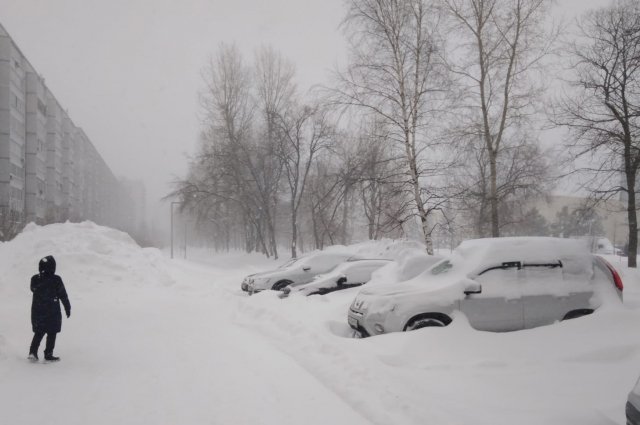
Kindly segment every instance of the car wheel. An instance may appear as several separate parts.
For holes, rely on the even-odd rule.
[[[577,310],[574,310],[569,312],[564,316],[562,320],[568,320],[577,318],[585,316],[593,313],[593,309],[581,309]]]
[[[271,288],[272,290],[281,291],[287,286],[293,283],[292,281],[286,280],[282,280],[277,282]]]
[[[451,319],[447,316],[443,314],[431,314],[425,315],[417,316],[411,319],[407,324],[404,329],[406,331],[410,331],[427,327],[442,327],[446,326],[451,323]]]

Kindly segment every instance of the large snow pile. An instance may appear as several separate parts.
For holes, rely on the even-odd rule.
[[[172,280],[167,272],[162,254],[157,249],[149,248],[141,249],[128,234],[110,228],[99,226],[91,222],[69,223],[40,226],[30,223],[14,240],[0,244],[0,270],[4,270],[0,277],[0,291],[23,292],[29,285],[30,277],[38,272],[38,260],[47,255],[53,255],[57,262],[57,274],[77,284],[111,284],[126,280],[127,284],[136,285],[156,284],[163,285],[171,284]]]

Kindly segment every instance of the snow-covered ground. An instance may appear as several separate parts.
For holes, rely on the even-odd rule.
[[[138,248],[125,234],[88,223],[43,226],[31,226],[13,241],[0,245],[0,424],[110,424],[381,424],[581,424],[624,424],[624,402],[640,371],[640,275],[613,258],[609,259],[624,274],[625,306],[598,311],[592,316],[531,330],[500,334],[475,331],[459,316],[450,327],[378,336],[362,340],[350,338],[345,314],[357,288],[319,297],[279,299],[271,290],[249,297],[238,289],[243,276],[275,265],[262,257],[239,254],[200,256],[199,261],[170,260],[158,250]],[[49,254],[55,255],[72,304],[72,317],[64,322],[55,353],[63,358],[55,364],[29,363],[26,359],[31,334],[29,277],[36,272],[38,259]],[[358,250],[382,256],[390,247],[367,245]],[[402,255],[402,248],[391,255]]]

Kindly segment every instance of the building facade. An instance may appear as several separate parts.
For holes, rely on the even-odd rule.
[[[0,24],[0,240],[9,239],[28,222],[43,224],[66,221],[92,220],[96,223],[127,230],[127,218],[133,214],[133,203],[127,189],[114,175],[85,132],[75,124],[5,29]]]

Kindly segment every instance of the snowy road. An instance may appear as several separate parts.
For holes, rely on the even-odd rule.
[[[59,339],[57,353],[64,359],[58,364],[31,364],[24,360],[29,334],[27,309],[30,299],[25,296],[22,304],[0,312],[0,323],[10,323],[20,318],[25,322],[2,331],[9,342],[9,360],[0,363],[0,418],[11,419],[0,423],[23,424],[231,424],[319,424],[336,423],[365,424],[369,423],[342,400],[270,343],[232,322],[233,306],[225,292],[211,287],[212,270],[182,264],[176,271],[176,286],[169,288],[127,288],[126,283],[110,286],[95,287],[88,293],[68,283],[74,305],[72,318],[64,323]]]
[[[640,374],[640,278],[617,262],[625,281],[625,306],[602,310],[589,317],[525,331],[498,334],[474,331],[460,316],[447,328],[392,334],[360,340],[350,338],[344,314],[357,288],[319,297],[293,297],[281,301],[270,290],[248,298],[237,285],[245,274],[274,264],[264,259],[240,254],[208,258],[208,263],[169,260],[156,250],[142,250],[119,233],[95,226],[66,224],[33,229],[0,247],[0,424],[20,425],[185,424],[277,424],[474,425],[541,424],[584,425],[623,425],[626,396]],[[25,359],[30,338],[28,281],[40,257],[52,253],[58,257],[59,273],[64,279],[72,302],[72,318],[64,321],[56,351],[63,359],[57,364],[30,363]]]

